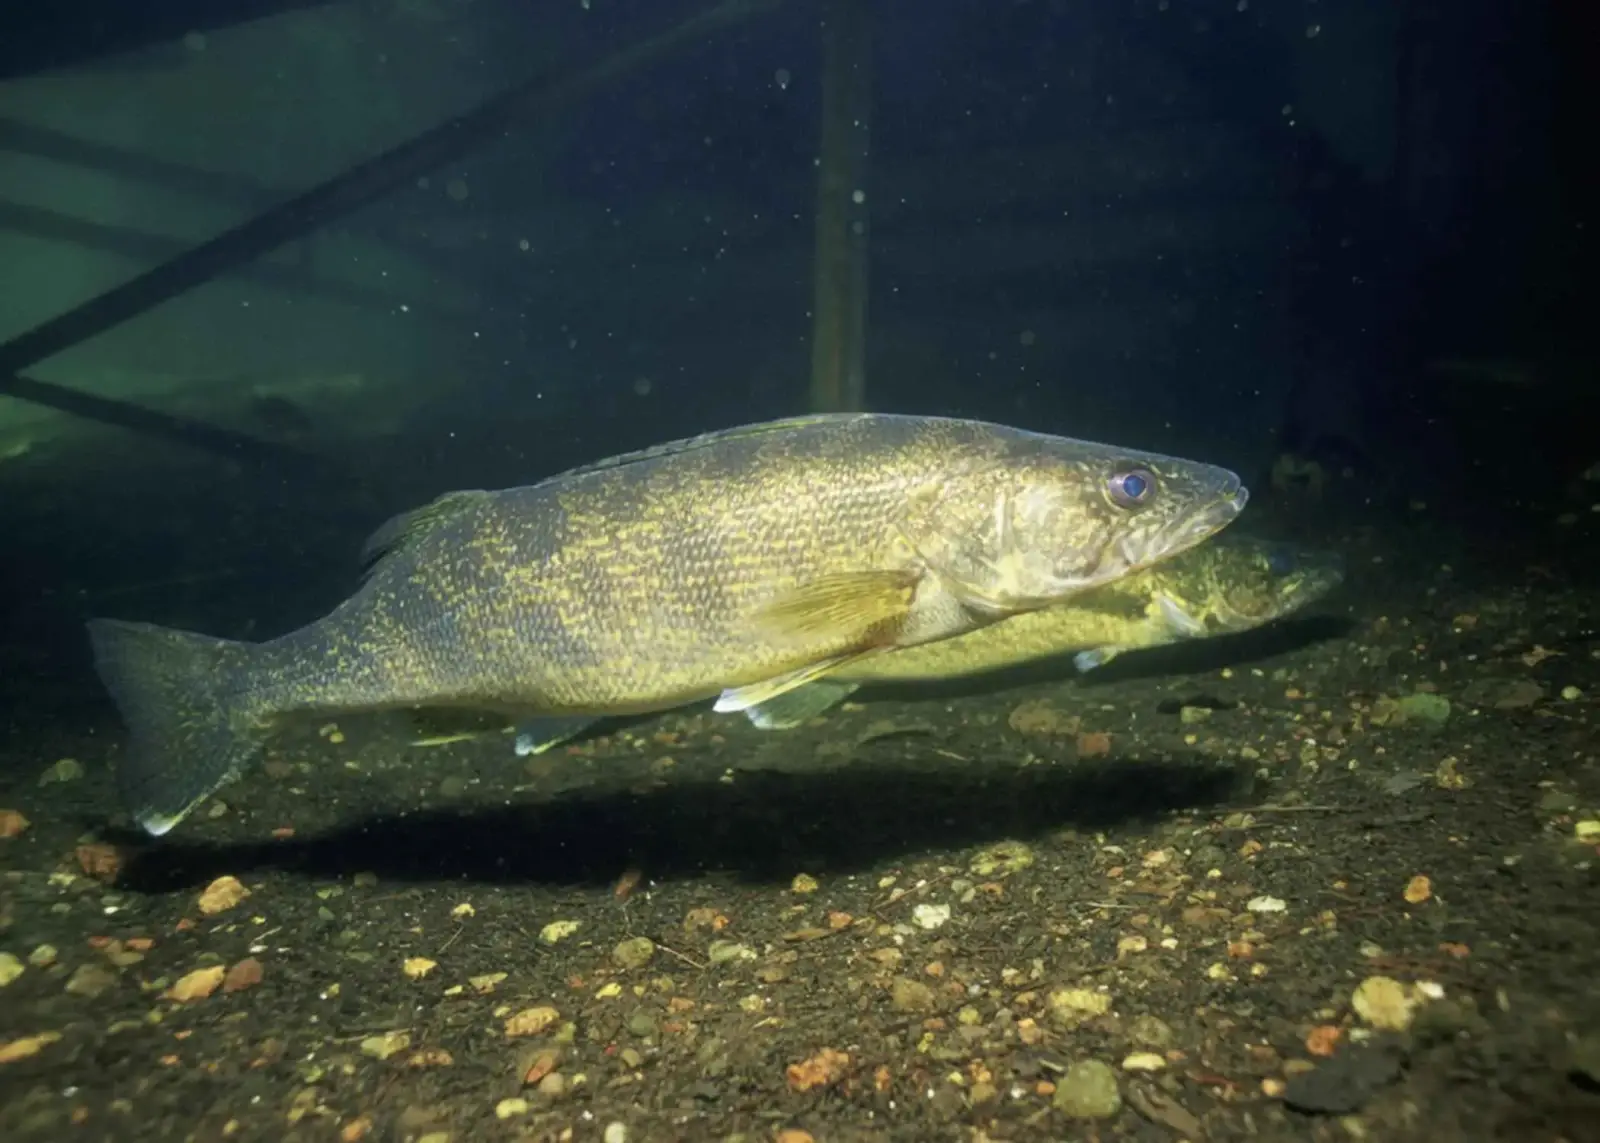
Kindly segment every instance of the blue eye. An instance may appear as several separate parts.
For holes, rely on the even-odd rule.
[[[1268,567],[1271,574],[1276,577],[1283,577],[1292,573],[1296,568],[1297,562],[1292,552],[1283,548],[1275,548],[1268,556]]]
[[[1108,482],[1108,491],[1113,502],[1123,507],[1133,507],[1144,502],[1153,493],[1155,486],[1155,478],[1148,470],[1135,468],[1113,475]]]

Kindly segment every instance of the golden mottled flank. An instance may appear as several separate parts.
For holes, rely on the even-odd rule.
[[[133,747],[119,772],[124,795],[147,829],[161,833],[250,759],[273,722],[283,715],[421,706],[462,707],[548,715],[609,714],[661,709],[721,693],[718,709],[745,709],[874,653],[944,638],[1107,582],[1199,543],[1235,517],[1246,499],[1236,477],[1212,466],[970,421],[864,413],[799,418],[729,430],[610,460],[522,488],[452,493],[382,529],[369,545],[376,562],[364,587],[326,618],[266,644],[245,646],[133,624],[98,621],[90,625],[100,671],[130,727]]]

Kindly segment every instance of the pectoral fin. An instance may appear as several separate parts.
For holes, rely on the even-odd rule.
[[[1176,637],[1197,638],[1208,634],[1204,621],[1195,618],[1178,603],[1168,596],[1159,594],[1154,603],[1161,620]]]
[[[760,704],[746,708],[744,712],[753,725],[762,730],[791,730],[842,702],[858,688],[859,684],[823,678],[801,686]]]
[[[762,609],[755,618],[763,632],[780,639],[833,637],[858,646],[887,642],[910,614],[920,573],[909,571],[870,571],[845,573],[823,577],[790,592]]]
[[[719,713],[746,711],[756,707],[765,707],[774,700],[818,680],[847,664],[875,654],[875,649],[864,652],[837,656],[813,663],[799,669],[745,686],[723,690],[712,708]]]
[[[1087,673],[1107,663],[1117,656],[1120,652],[1119,648],[1109,646],[1079,652],[1073,656],[1074,667],[1081,673]]]

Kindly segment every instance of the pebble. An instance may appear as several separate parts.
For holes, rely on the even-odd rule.
[[[25,970],[25,966],[21,960],[13,954],[8,952],[0,952],[0,988],[8,985],[22,975]]]
[[[543,943],[552,945],[558,943],[577,932],[581,926],[579,921],[572,920],[556,920],[546,924],[540,931],[540,939]]]
[[[922,929],[930,931],[941,927],[949,921],[951,916],[951,909],[949,905],[922,904],[915,907],[912,912],[913,921]]]
[[[642,968],[652,960],[655,954],[656,946],[650,938],[641,936],[620,942],[613,950],[612,959],[619,967],[630,970]]]
[[[1143,1014],[1134,1018],[1129,1028],[1130,1037],[1136,1042],[1155,1048],[1167,1048],[1173,1043],[1173,1033],[1170,1027],[1157,1017],[1147,1014]]]
[[[101,995],[116,985],[118,977],[111,970],[95,964],[86,964],[79,967],[72,975],[65,986],[67,992],[91,998]]]
[[[717,940],[710,943],[708,950],[708,958],[711,964],[725,964],[742,960],[755,960],[758,955],[754,949],[747,945],[733,941]]]
[[[1352,1007],[1363,1021],[1374,1028],[1391,1031],[1404,1031],[1412,1022],[1414,1002],[1410,992],[1400,982],[1385,976],[1375,975],[1364,979],[1352,994]]]
[[[895,977],[891,986],[891,1001],[894,1008],[901,1011],[930,1011],[935,1005],[935,997],[931,988],[920,981],[906,977]]]
[[[498,1119],[504,1120],[526,1114],[530,1108],[527,1100],[520,1097],[509,1097],[501,1100],[495,1105],[495,1114]]]
[[[75,759],[68,757],[59,760],[44,770],[39,779],[39,785],[71,782],[82,778],[84,771],[82,764]]]
[[[613,1121],[606,1126],[603,1133],[603,1143],[626,1143],[628,1136],[628,1131],[626,1125],[620,1121]]]
[[[1074,1118],[1096,1119],[1113,1117],[1121,1109],[1122,1101],[1115,1071],[1105,1062],[1090,1059],[1076,1062],[1070,1066],[1058,1084],[1052,1102],[1057,1109]]]
[[[1033,865],[1035,858],[1032,849],[1024,842],[1007,840],[993,844],[976,854],[969,865],[970,870],[979,876],[990,877],[1002,874],[1012,874]]]
[[[1048,996],[1047,1003],[1050,1015],[1059,1023],[1072,1027],[1091,1018],[1103,1015],[1111,1009],[1111,998],[1109,994],[1082,988],[1053,990]]]

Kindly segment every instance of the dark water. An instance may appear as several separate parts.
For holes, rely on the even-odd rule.
[[[0,403],[0,807],[28,820],[1,842],[0,1133],[8,1138],[759,1139],[1129,1138],[1344,1138],[1343,1114],[1380,1139],[1598,1139],[1594,935],[1600,806],[1600,505],[1588,275],[1595,258],[1585,14],[1572,5],[875,4],[866,401],[872,409],[971,416],[1194,457],[1235,467],[1255,493],[1241,528],[1342,553],[1348,582],[1311,614],[1249,634],[1131,655],[1088,677],[1032,668],[965,685],[891,689],[783,735],[693,711],[640,720],[531,761],[494,733],[428,748],[399,716],[293,729],[255,772],[159,844],[128,830],[111,782],[124,734],[90,667],[83,621],[105,615],[259,640],[314,619],[350,592],[369,530],[447,489],[518,485],[634,447],[807,410],[820,72],[819,4],[792,3],[499,131],[286,248],[25,372],[280,444],[282,458],[242,460]],[[198,12],[34,27],[0,52],[0,333],[6,338],[541,69],[564,72],[691,14],[690,4],[484,2]],[[186,975],[256,960],[263,977],[188,1003],[168,993]],[[1388,1027],[1354,991],[1373,976],[1395,984],[1408,1015]],[[212,916],[196,897],[224,874],[251,888],[249,903]],[[507,1038],[506,1017],[547,1005],[560,1013],[548,1031]],[[1442,725],[1394,718],[1418,694],[1449,702]],[[366,1041],[404,1030],[407,1047],[388,1057]],[[646,968],[619,946],[643,937],[654,951]]]

